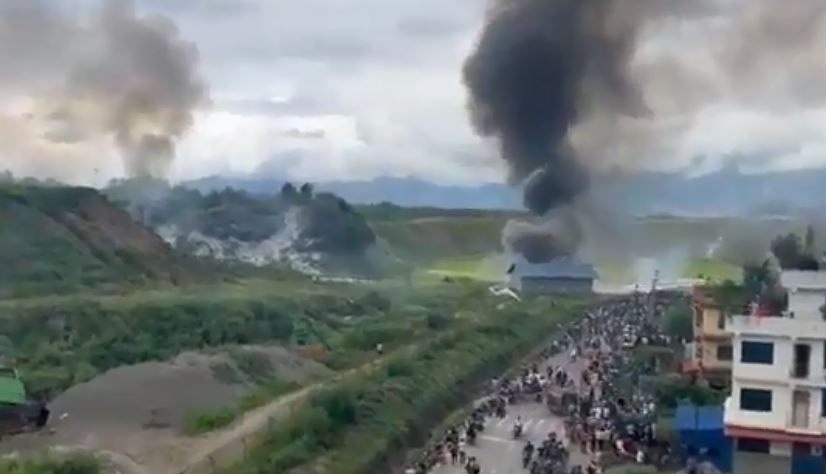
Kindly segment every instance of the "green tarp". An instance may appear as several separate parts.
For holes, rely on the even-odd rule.
[[[26,403],[26,398],[24,386],[20,380],[14,377],[0,375],[0,404],[7,404],[18,405]]]

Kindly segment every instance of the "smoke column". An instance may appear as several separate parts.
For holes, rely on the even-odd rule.
[[[508,164],[511,184],[525,184],[524,201],[526,207],[536,215],[543,215],[562,205],[571,203],[589,187],[589,171],[571,146],[568,134],[581,118],[597,108],[616,113],[639,114],[645,111],[640,96],[626,72],[636,35],[636,24],[618,15],[611,0],[501,0],[492,11],[476,50],[464,65],[464,78],[470,93],[470,111],[473,124],[479,135],[498,138],[502,157]]]
[[[110,1],[87,17],[71,16],[69,11],[60,11],[54,2],[35,0],[5,0],[0,7],[0,61],[5,65],[0,74],[0,81],[4,94],[0,93],[0,123],[14,120],[21,132],[8,139],[12,143],[6,151],[19,159],[44,160],[70,159],[73,145],[96,144],[83,152],[101,153],[99,146],[103,139],[110,140],[117,146],[129,176],[164,176],[174,158],[176,141],[190,128],[194,109],[206,101],[207,92],[198,70],[198,54],[195,45],[182,39],[171,20],[158,16],[138,17],[132,3],[127,1]],[[17,103],[22,111],[3,106]]]
[[[790,10],[807,12],[805,23],[799,15],[775,14],[777,4],[767,0],[739,1],[607,0],[497,0],[490,12],[477,45],[464,64],[463,75],[468,92],[470,121],[479,135],[495,139],[509,171],[509,183],[524,188],[524,206],[545,223],[510,225],[503,238],[508,248],[541,249],[531,255],[571,254],[589,226],[582,220],[595,219],[579,208],[593,181],[592,174],[618,166],[624,169],[657,168],[658,161],[696,161],[697,155],[691,155],[693,130],[714,105],[734,99],[743,103],[796,104],[796,96],[779,92],[799,90],[799,71],[791,74],[773,67],[771,77],[759,73],[744,79],[743,72],[774,64],[783,56],[803,58],[798,62],[808,66],[821,48],[806,48],[823,28],[826,8],[814,0],[794,0]],[[699,43],[712,42],[699,59],[683,60],[674,57],[679,48],[666,55],[646,46],[647,35],[658,30],[668,32],[697,31]],[[808,79],[820,68],[800,66]],[[818,92],[816,84],[806,89],[810,98]],[[560,213],[565,216],[561,224],[547,225],[548,221],[560,220]]]

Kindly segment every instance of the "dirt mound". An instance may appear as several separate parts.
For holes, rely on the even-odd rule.
[[[114,369],[86,383],[75,386],[56,398],[50,405],[52,415],[49,432],[12,438],[0,444],[0,452],[24,452],[57,446],[68,446],[91,450],[120,453],[140,462],[178,455],[173,449],[181,438],[187,417],[195,412],[223,407],[237,402],[260,381],[276,379],[287,382],[300,382],[327,374],[330,370],[317,363],[300,357],[281,347],[261,346],[245,346],[208,354],[187,353],[167,362],[151,362]]]

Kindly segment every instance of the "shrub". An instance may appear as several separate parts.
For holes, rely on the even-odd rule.
[[[427,315],[427,325],[429,329],[436,330],[440,330],[444,329],[450,325],[451,320],[452,319],[448,317],[441,314],[432,313]]]
[[[391,378],[398,377],[406,377],[412,375],[415,369],[413,362],[407,358],[395,358],[389,362],[387,366],[387,376]]]
[[[185,424],[185,430],[186,434],[192,436],[201,434],[225,427],[232,423],[239,412],[231,407],[223,407],[221,408],[202,411],[188,417]]]
[[[62,457],[48,457],[18,460],[0,461],[0,474],[100,474],[102,471],[100,463],[93,456],[76,454]]]

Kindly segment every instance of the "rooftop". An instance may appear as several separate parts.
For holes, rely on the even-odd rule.
[[[826,321],[803,318],[794,318],[787,316],[763,316],[735,315],[728,318],[726,322],[726,330],[736,335],[754,336],[770,338],[826,339]]]
[[[812,271],[786,270],[781,273],[781,283],[785,288],[794,290],[798,289],[819,290],[826,291],[826,271]]]
[[[531,263],[521,257],[514,262],[513,275],[523,278],[566,278],[595,279],[597,275],[594,269],[593,265],[583,263],[574,257],[562,257],[543,263]]]
[[[26,403],[26,396],[24,386],[23,384],[14,372],[4,370],[0,372],[0,404],[20,405]]]

